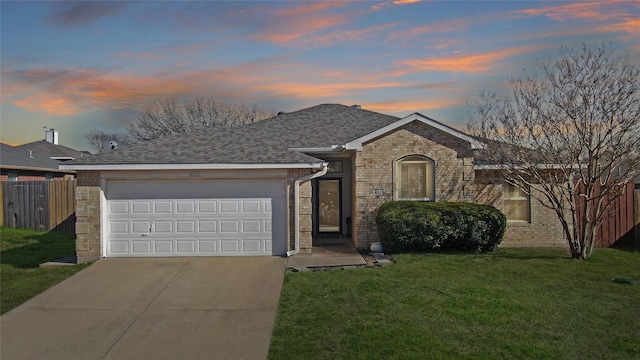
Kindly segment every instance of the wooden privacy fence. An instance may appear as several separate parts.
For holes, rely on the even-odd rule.
[[[61,181],[15,181],[3,182],[0,195],[2,201],[1,226],[12,228],[24,228],[42,231],[58,231],[70,233],[75,233],[75,196],[76,180],[65,180]]]
[[[640,248],[640,189],[635,189],[634,183],[629,183],[626,188],[622,196],[614,199],[605,199],[605,203],[611,202],[608,212],[604,214],[601,225],[596,229],[596,247],[631,247]]]

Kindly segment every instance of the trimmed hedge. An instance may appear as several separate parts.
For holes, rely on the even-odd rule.
[[[406,201],[392,201],[384,204],[380,207],[376,219],[379,237],[385,251],[391,253],[418,251],[430,252],[446,250],[456,250],[481,252],[494,250],[502,240],[506,226],[506,216],[494,206],[468,203],[430,202]]]

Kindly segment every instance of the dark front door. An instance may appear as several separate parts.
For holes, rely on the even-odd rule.
[[[341,233],[341,214],[342,202],[341,179],[317,179],[317,195],[316,210],[317,218],[316,225],[318,234],[337,234]]]

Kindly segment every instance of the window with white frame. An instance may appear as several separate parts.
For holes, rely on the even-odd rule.
[[[504,182],[503,187],[503,211],[507,217],[507,221],[514,222],[530,222],[530,197],[527,191],[507,182]]]
[[[410,200],[435,201],[435,173],[434,169],[435,165],[433,160],[422,156],[413,155],[399,160],[396,164],[396,200]]]

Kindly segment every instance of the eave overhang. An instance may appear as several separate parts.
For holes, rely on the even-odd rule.
[[[321,169],[326,164],[323,162],[313,162],[308,163],[292,164],[293,163],[276,164],[236,164],[232,163],[228,164],[85,164],[87,165],[79,164],[60,165],[59,168],[66,170],[88,171],[95,170],[193,170],[197,169],[208,170],[215,170],[266,169]]]
[[[414,113],[364,136],[346,143],[343,147],[348,150],[361,150],[364,143],[381,136],[387,133],[405,125],[413,121],[418,121],[465,141],[469,142],[472,149],[485,149],[487,145],[482,142],[461,132],[456,130],[418,113]]]

